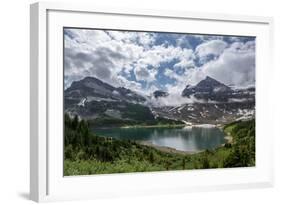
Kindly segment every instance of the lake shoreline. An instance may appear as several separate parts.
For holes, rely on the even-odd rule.
[[[224,128],[224,126],[218,126],[218,127],[224,134],[225,135],[224,138],[227,142],[221,145],[223,146],[227,143],[232,144],[233,142],[233,138],[230,133],[225,131]]]
[[[220,124],[195,124],[191,125],[183,124],[177,124],[175,125],[145,125],[127,126],[119,127],[117,128],[126,131],[124,130],[130,129],[134,130],[135,129],[148,129],[150,128],[161,129],[161,128],[170,130],[171,129],[177,129],[177,128],[181,129],[185,129],[187,130],[195,128],[203,129],[207,129],[207,130],[216,128],[220,130],[223,134],[222,138],[226,139],[222,143],[217,145],[217,147],[221,147],[225,145],[226,143],[230,143],[232,140],[231,136],[228,136],[226,132],[224,132],[223,128],[224,126]],[[208,149],[201,149],[193,151],[191,151],[179,150],[173,147],[166,145],[159,145],[151,142],[151,141],[143,139],[138,139],[140,140],[133,140],[139,144],[151,147],[163,152],[167,153],[171,153],[187,155],[195,154],[203,152],[207,150]],[[101,129],[105,129],[107,128],[103,128]]]
[[[152,147],[160,151],[168,153],[173,153],[187,155],[197,154],[198,153],[203,152],[206,150],[191,151],[187,151],[177,150],[177,149],[165,146],[156,145],[151,143],[152,142],[146,141],[135,141],[138,143],[142,145],[143,145],[147,146]]]
[[[162,125],[135,125],[121,126],[116,128],[125,128],[123,129],[130,128],[175,128],[179,127],[186,128],[217,128],[221,129],[224,127],[220,124],[218,125],[216,124],[166,124]]]
[[[185,124],[178,124],[174,125],[168,124],[166,125],[136,125],[122,126],[119,128],[125,128],[123,129],[130,128],[172,128],[181,127],[185,127]]]

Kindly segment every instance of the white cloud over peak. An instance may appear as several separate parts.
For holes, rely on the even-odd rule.
[[[218,57],[204,64],[200,67],[193,68],[188,70],[182,75],[177,74],[171,70],[166,70],[165,75],[171,78],[176,79],[178,83],[177,82],[174,86],[170,84],[167,88],[171,90],[177,90],[178,86],[182,87],[181,83],[190,84],[196,84],[207,76],[210,76],[222,82],[227,85],[236,85],[241,87],[255,84],[255,41],[249,41],[245,43],[240,42],[236,42],[232,43],[229,47],[224,49]]]
[[[164,89],[176,97],[176,93],[180,93],[185,88],[187,84],[196,84],[208,75],[226,84],[233,84],[237,86],[242,86],[253,85],[255,82],[255,39],[248,40],[242,37],[228,37],[208,35],[167,34],[148,32],[134,32],[80,29],[65,29],[65,36],[64,62],[65,72],[65,86],[68,87],[73,82],[88,76],[96,77],[114,86],[122,86],[147,95],[159,88]],[[172,80],[172,82],[164,79],[166,78]],[[162,42],[158,40],[162,38]]]
[[[197,99],[193,96],[190,96],[189,98],[181,96],[181,93],[170,93],[169,95],[165,97],[161,97],[157,98],[152,97],[149,101],[152,105],[156,107],[169,106],[178,106],[189,103],[195,103],[195,102],[199,103],[203,103],[205,101]]]
[[[255,83],[255,41],[250,41],[245,43],[237,42],[233,43],[229,48],[225,49],[218,59],[209,62],[202,66],[201,70],[205,75],[209,75],[226,84],[231,84],[243,86],[252,85]]]
[[[212,55],[217,56],[221,54],[227,46],[227,43],[221,40],[210,40],[198,45],[196,48],[195,53],[201,58],[203,58],[209,55]]]

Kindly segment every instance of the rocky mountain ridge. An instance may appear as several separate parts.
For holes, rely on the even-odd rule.
[[[255,88],[239,89],[234,89],[208,76],[193,87],[189,85],[181,92],[182,97],[189,98],[191,97],[200,100],[196,102],[180,104],[177,106],[153,106],[149,101],[154,99],[147,96],[143,96],[127,88],[121,87],[115,87],[96,78],[92,77],[87,77],[79,81],[73,82],[71,86],[64,91],[64,105],[65,111],[72,115],[78,115],[82,118],[89,119],[94,119],[102,117],[126,120],[136,120],[162,118],[180,120],[188,124],[218,124],[227,123],[239,119],[252,118],[255,114]],[[164,91],[158,90],[153,93],[152,97],[157,100],[159,98],[166,98],[170,94]]]

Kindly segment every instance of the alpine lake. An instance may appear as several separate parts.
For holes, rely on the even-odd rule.
[[[115,138],[121,140],[131,140],[152,145],[152,146],[165,147],[171,148],[179,151],[190,152],[199,152],[207,149],[210,150],[214,149],[220,146],[226,142],[225,136],[222,130],[216,127],[128,127],[126,128],[107,128],[91,129],[96,134],[102,136]]]

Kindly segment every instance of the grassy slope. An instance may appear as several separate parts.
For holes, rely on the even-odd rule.
[[[96,113],[100,117],[88,121],[91,127],[109,127],[132,126],[136,126],[134,125],[142,126],[155,125],[153,126],[160,125],[168,125],[183,124],[183,122],[175,120],[163,118],[159,117],[155,119],[154,115],[148,107],[143,105],[124,102],[123,101],[121,105],[120,102],[103,102],[102,103],[92,102],[88,104],[90,113]],[[120,112],[120,116],[111,116],[106,113],[107,109],[112,109]]]
[[[250,166],[254,166],[255,162],[254,151],[254,120],[247,122],[237,122],[227,126],[223,129],[234,137],[233,144],[229,144],[211,151],[205,151],[201,153],[189,155],[170,153],[166,153],[145,145],[141,145],[133,141],[116,140],[104,137],[96,136],[89,132],[87,122],[74,119],[73,120],[66,116],[65,129],[65,148],[64,175],[79,175],[100,174],[113,173],[136,172],[152,171],[173,170],[195,169]]]

